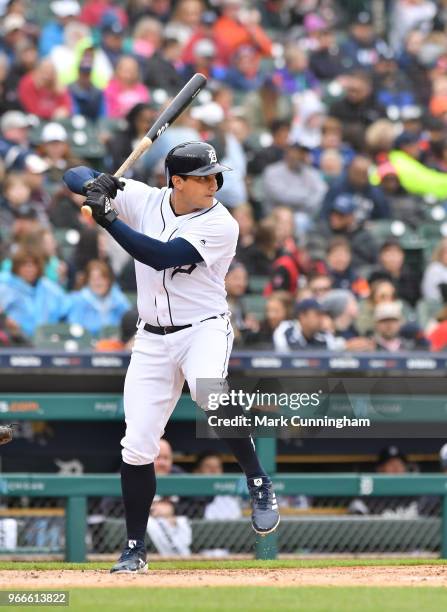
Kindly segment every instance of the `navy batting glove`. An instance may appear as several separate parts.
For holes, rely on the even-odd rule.
[[[105,228],[109,227],[118,217],[118,213],[111,205],[109,198],[105,195],[95,190],[89,190],[87,193],[87,197],[84,205],[91,207],[93,217],[98,224]]]
[[[91,180],[84,184],[84,191],[87,195],[89,191],[96,191],[106,196],[111,199],[115,199],[117,194],[118,190],[123,191],[125,184],[116,177],[110,174],[102,173],[96,178]]]

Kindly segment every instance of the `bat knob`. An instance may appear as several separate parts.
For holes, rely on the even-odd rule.
[[[90,206],[86,205],[85,205],[81,207],[81,212],[83,216],[83,217],[87,219],[92,217],[92,210]]]

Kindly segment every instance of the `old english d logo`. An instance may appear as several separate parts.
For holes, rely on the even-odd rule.
[[[171,279],[173,278],[176,273],[181,273],[189,275],[194,271],[197,266],[197,264],[192,264],[188,267],[183,267],[179,266],[175,268],[174,269],[171,274]]]

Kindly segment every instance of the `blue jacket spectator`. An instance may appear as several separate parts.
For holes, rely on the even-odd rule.
[[[66,318],[70,306],[71,298],[55,283],[43,276],[43,269],[44,263],[42,258],[30,251],[19,250],[13,255],[12,272],[4,272],[0,274],[0,308],[5,312],[7,316],[19,325],[24,334],[31,337],[39,325],[58,323]]]
[[[46,57],[55,46],[64,44],[64,33],[65,27],[69,21],[79,15],[80,11],[80,6],[78,0],[57,0],[50,3],[50,7],[57,20],[50,21],[42,28],[39,40],[39,52],[42,57]]]
[[[382,189],[371,185],[369,181],[369,170],[371,163],[367,157],[361,156],[356,156],[352,161],[348,168],[347,172],[334,182],[327,193],[322,204],[321,215],[324,218],[328,218],[332,209],[335,199],[342,194],[353,197],[356,203],[356,209],[355,214],[357,222],[361,223],[369,219],[383,219],[390,218],[391,213],[389,203]]]
[[[119,326],[123,315],[131,308],[130,302],[118,286],[114,284],[113,274],[107,263],[97,260],[93,260],[86,266],[86,286],[72,295],[72,303],[68,317],[68,322],[79,324],[86,328],[91,334],[98,334],[104,326]]]

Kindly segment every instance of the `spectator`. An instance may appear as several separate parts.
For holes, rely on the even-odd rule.
[[[8,63],[4,82],[3,83],[2,99],[0,106],[2,113],[11,110],[16,110],[21,108],[18,91],[18,86],[21,79],[25,74],[35,69],[38,61],[38,53],[35,45],[31,40],[26,39],[15,45],[15,56],[12,64]]]
[[[338,236],[332,239],[328,246],[326,254],[327,268],[332,280],[333,289],[343,289],[352,291],[358,298],[366,297],[369,292],[368,284],[365,279],[360,276],[352,264],[352,249],[350,244],[346,238]]]
[[[209,79],[214,79],[219,80],[223,79],[226,73],[226,69],[219,65],[216,60],[216,55],[217,51],[215,43],[211,39],[203,38],[196,41],[191,51],[191,60],[189,63],[185,63],[182,70],[182,74],[185,80],[189,80],[197,72],[203,74]]]
[[[203,508],[200,516],[207,520],[236,520],[242,517],[240,502],[240,498],[228,495],[217,495],[206,500]],[[205,451],[199,455],[194,472],[195,474],[210,475],[218,475],[223,474],[223,466],[221,456],[213,451]],[[198,518],[197,512],[194,518]]]
[[[337,336],[341,336],[347,340],[358,337],[359,333],[355,326],[355,323],[358,316],[358,305],[354,295],[350,291],[341,289],[335,289],[328,292],[320,301],[323,312],[330,316],[334,323],[334,328]]]
[[[235,52],[230,65],[223,79],[226,84],[232,88],[235,92],[240,94],[258,90],[261,86],[263,82],[263,77],[260,71],[260,62],[255,47],[249,45],[245,45],[238,48]]]
[[[332,184],[323,201],[321,213],[322,217],[328,217],[330,213],[332,205],[336,197],[341,194],[350,194],[356,203],[356,219],[358,223],[362,223],[368,219],[384,219],[390,217],[390,210],[389,203],[380,187],[371,185],[369,179],[369,173],[371,166],[371,161],[368,157],[357,155],[352,161],[348,167],[347,172]]]
[[[273,335],[275,331],[282,322],[291,320],[293,313],[293,299],[291,294],[286,291],[273,291],[266,300],[264,317],[260,324],[258,332],[248,333],[245,338],[245,345],[255,350],[270,350],[274,348],[273,341]]]
[[[125,11],[122,7],[118,6],[116,0],[87,0],[83,4],[80,16],[80,20],[91,27],[98,27],[102,21],[105,14],[112,14],[124,27],[127,26],[128,19]]]
[[[140,62],[141,66],[159,49],[162,41],[162,33],[163,31],[160,22],[150,17],[144,17],[136,23],[132,37],[132,52]]]
[[[365,227],[363,223],[358,223],[355,217],[356,205],[355,197],[350,194],[339,194],[332,202],[331,208],[328,219],[322,219],[306,237],[306,247],[311,258],[315,260],[322,259],[327,244],[333,237],[341,236],[350,242],[352,253],[352,264],[355,269],[368,264],[374,264],[377,259],[377,245],[373,236]]]
[[[290,43],[285,46],[284,55],[285,66],[275,70],[272,78],[275,84],[279,87],[281,94],[290,95],[304,92],[310,89],[317,89],[318,82],[315,76],[309,68],[309,63],[307,53],[296,43]]]
[[[374,311],[377,305],[384,303],[388,303],[397,301],[397,297],[396,288],[390,279],[379,279],[371,281],[369,296],[365,300],[361,301],[359,315],[357,319],[357,327],[362,335],[368,334],[372,332],[374,324]]]
[[[89,27],[75,20],[65,28],[64,37],[64,44],[53,47],[48,57],[55,67],[57,74],[58,82],[63,85],[69,85],[78,75],[78,67],[80,58],[79,54],[83,52],[83,48],[85,44],[91,44],[90,49],[93,56],[93,49]]]
[[[261,149],[255,152],[252,159],[248,164],[248,171],[250,175],[258,176],[264,171],[266,167],[277,162],[281,161],[284,157],[288,142],[288,136],[290,128],[290,121],[282,119],[275,119],[270,125],[270,130],[272,137],[272,143],[268,146]],[[249,116],[251,116],[251,110]]]
[[[382,40],[376,38],[373,25],[371,12],[363,11],[358,13],[351,23],[349,30],[349,34],[346,40],[341,46],[342,63],[346,70],[357,69],[371,70],[376,63],[380,52],[386,45]]]
[[[118,351],[131,352],[134,344],[136,329],[138,318],[138,312],[135,307],[123,314],[117,333],[105,338],[100,338],[95,344],[95,351],[111,352]]]
[[[418,517],[418,500],[414,497],[365,497],[354,499],[349,506],[349,513],[360,515],[381,515],[385,518],[405,518],[409,519]],[[410,472],[410,466],[406,457],[396,445],[391,445],[382,449],[379,454],[375,470],[378,474],[386,474],[390,476],[394,475],[398,476]]]
[[[397,238],[389,238],[383,244],[380,249],[378,259],[378,267],[373,270],[368,281],[371,283],[380,278],[388,280],[395,286],[397,297],[414,307],[420,298],[420,284],[421,280],[420,275],[417,270],[405,264],[405,253]]]
[[[273,220],[269,218],[264,218],[258,225],[255,230],[253,243],[245,247],[241,247],[237,249],[238,255],[238,259],[245,267],[249,275],[253,275],[266,276],[270,275],[277,252],[277,243],[275,231],[275,226]]]
[[[417,350],[419,348],[426,348],[426,342],[418,342],[419,338],[407,338],[401,331],[403,320],[400,302],[391,302],[377,305],[374,311],[374,329],[373,338],[375,346],[375,350],[392,352]]]
[[[130,56],[122,56],[117,63],[114,76],[106,88],[104,93],[107,112],[107,116],[114,118],[119,118],[124,117],[137,103],[147,103],[149,100],[149,94],[146,87],[140,80],[139,69],[137,61]]]
[[[0,138],[0,156],[4,161],[6,170],[24,170],[24,161],[30,152],[29,137],[29,130],[30,124],[25,114],[20,111],[8,111],[1,117],[0,122],[1,137]]]
[[[381,117],[385,116],[385,111],[375,100],[372,87],[372,81],[371,76],[363,72],[353,72],[345,77],[345,97],[342,99],[333,103],[329,109],[329,114],[334,117],[338,118],[342,123],[344,128],[344,139],[356,150],[361,151],[364,147],[364,130],[375,121]]]
[[[254,244],[255,238],[255,222],[253,208],[248,204],[242,204],[232,210],[232,214],[238,223],[239,227],[239,231],[238,242],[236,250],[236,260],[241,261],[240,255]]]
[[[27,39],[26,28],[26,21],[22,15],[14,14],[10,14],[3,19],[2,26],[2,36],[0,42],[0,51],[4,53],[8,59],[12,64],[16,58],[16,48]]]
[[[319,172],[309,165],[309,152],[306,146],[299,142],[294,142],[287,147],[284,159],[267,166],[263,173],[264,197],[264,206],[269,210],[276,206],[281,205],[289,207],[294,211],[297,230],[303,234],[311,225],[312,219],[317,216],[327,188]],[[288,187],[279,190],[279,185]]]
[[[332,287],[332,279],[330,275],[325,272],[314,272],[308,276],[308,281],[307,286],[311,293],[311,296],[321,303],[325,296],[331,291]]]
[[[390,32],[390,36],[393,46],[397,51],[401,50],[404,41],[408,33],[416,29],[423,33],[427,33],[431,31],[433,20],[436,14],[436,7],[435,3],[428,0],[396,0],[392,17]]]
[[[102,18],[100,24],[101,32],[101,50],[115,71],[118,63],[123,54],[124,36],[125,27],[117,17],[112,13],[105,13]]]
[[[45,187],[45,174],[49,167],[46,161],[37,155],[31,154],[26,157],[25,164],[24,180],[30,189],[30,194],[29,201],[32,207],[37,211],[39,219],[42,225],[49,225],[48,213],[51,203],[51,198]]]
[[[3,196],[0,201],[0,223],[3,228],[11,228],[18,214],[18,211],[26,205],[29,209],[29,205],[31,194],[31,190],[25,181],[23,173],[9,173],[7,176],[3,186]],[[37,214],[34,210],[35,217],[37,220]]]
[[[130,308],[130,302],[115,283],[112,271],[106,263],[93,259],[86,267],[85,287],[79,291],[73,294],[71,307],[68,316],[68,322],[81,325],[94,335],[98,335],[103,327],[110,326],[118,326],[123,316]]]
[[[38,152],[48,166],[46,173],[46,181],[47,187],[52,194],[60,185],[63,173],[69,168],[80,164],[82,162],[73,156],[68,141],[68,135],[65,129],[61,124],[55,122],[51,122],[46,124],[41,133],[41,143],[38,149]]]
[[[424,165],[420,160],[421,155],[420,140],[419,134],[404,131],[395,139],[394,148],[389,155],[389,160],[395,169],[401,185],[409,193],[422,196],[431,196],[438,199],[443,199],[447,197],[447,175],[443,172],[439,172]]]
[[[351,146],[343,142],[343,123],[334,117],[328,116],[324,120],[321,126],[321,141],[318,146],[312,149],[312,160],[315,167],[319,168],[323,171],[321,167],[321,158],[325,151],[337,151],[342,158],[343,166],[343,170],[353,159],[355,154]]]
[[[447,307],[444,305],[436,315],[436,323],[430,324],[427,326],[426,330],[431,347],[433,351],[444,351],[447,346]]]
[[[126,119],[126,127],[115,133],[113,138],[108,141],[107,146],[111,160],[110,165],[112,170],[120,167],[132,150],[136,142],[140,141],[147,132],[153,123],[157,115],[157,107],[152,103],[137,103],[128,113]],[[147,165],[147,157],[143,156],[136,161],[126,175],[126,177],[140,180],[147,181],[151,170]]]
[[[413,86],[413,90],[420,104],[427,106],[430,99],[432,88],[427,69],[423,62],[422,48],[426,37],[426,35],[418,30],[412,30],[406,35],[404,49],[399,53],[398,58],[399,67],[409,78]]]
[[[95,121],[106,115],[106,109],[104,95],[102,91],[93,85],[92,80],[92,73],[94,58],[94,49],[87,49],[84,53],[79,64],[79,75],[76,81],[69,86],[69,90],[73,112],[76,115],[82,115],[91,121]]]
[[[182,47],[178,40],[174,38],[168,38],[164,38],[160,48],[152,56],[146,63],[145,70],[143,76],[143,81],[150,91],[159,88],[165,90],[170,97],[176,95],[183,85],[184,80],[176,67],[181,57]]]
[[[398,220],[403,221],[407,225],[415,230],[419,228],[421,223],[425,222],[426,218],[426,202],[419,196],[407,192],[402,185],[395,167],[391,163],[386,161],[378,166],[377,171],[377,175],[380,180],[380,185],[390,205],[391,217]]]
[[[231,321],[234,333],[234,343],[239,344],[244,342],[245,334],[249,332],[257,332],[259,329],[259,324],[254,315],[246,312],[242,297],[247,293],[248,285],[248,277],[246,269],[244,265],[234,261],[230,266],[225,279],[225,286],[227,293],[227,300],[232,317]]]
[[[340,49],[337,44],[333,29],[323,21],[320,27],[315,33],[317,44],[316,48],[311,52],[309,60],[309,67],[317,79],[324,81],[328,81],[334,79],[344,72],[344,67],[342,63],[342,58]]]
[[[387,115],[391,117],[397,113],[404,113],[407,108],[416,105],[417,100],[413,90],[411,82],[404,72],[400,71],[395,57],[391,49],[387,48],[380,51],[377,62],[374,67],[373,81],[376,100],[382,107],[386,109]]]
[[[205,49],[205,46],[197,46],[204,41],[212,43],[213,51],[213,58],[219,66],[225,63],[225,47],[220,42],[216,40],[213,34],[213,27],[217,19],[216,13],[212,11],[207,10],[201,13],[200,21],[200,25],[196,27],[183,49],[182,56],[182,61],[185,65],[189,65],[193,64],[197,55],[199,49]]]
[[[50,3],[50,7],[55,17],[55,19],[46,23],[41,31],[39,42],[39,53],[42,58],[49,54],[53,47],[64,44],[64,30],[67,24],[78,16],[80,12],[80,6],[78,0],[56,0]]]
[[[56,71],[52,62],[48,59],[43,59],[33,71],[24,75],[20,81],[18,89],[20,102],[25,111],[36,115],[40,118],[45,120],[69,117],[71,110],[71,100],[67,89],[62,87],[58,84]]]
[[[44,276],[44,259],[31,251],[18,250],[12,257],[12,272],[5,272],[0,274],[0,307],[20,328],[21,332],[29,338],[33,336],[37,326],[59,322],[67,316],[71,300],[60,287]]]
[[[176,516],[176,503],[179,499],[174,497],[162,498],[155,496],[151,508],[147,529],[148,534],[160,555],[165,556],[180,555],[184,556],[190,554],[190,547],[192,540],[192,534],[191,527],[187,518]],[[173,464],[172,449],[168,441],[161,438],[159,455],[154,462],[155,473],[158,475],[166,475],[178,472]]]
[[[285,353],[298,350],[337,350],[337,344],[335,339],[331,333],[322,331],[322,310],[320,304],[315,300],[311,298],[299,301],[295,308],[296,319],[280,323],[274,332],[273,337],[275,349],[276,351]]]
[[[230,63],[231,59],[239,48],[246,45],[250,45],[256,48],[259,57],[270,57],[272,53],[272,43],[259,24],[260,22],[260,13],[255,9],[246,10],[243,0],[223,0],[221,16],[219,17],[214,26],[214,35],[216,40],[225,50],[225,58],[227,63]]]
[[[165,29],[166,35],[177,39],[184,46],[200,26],[201,16],[204,11],[204,3],[200,0],[179,0],[175,5],[171,19]]]
[[[443,238],[436,247],[433,252],[432,259],[425,270],[421,286],[423,298],[426,300],[430,300],[439,302],[443,302],[446,294],[444,287],[447,283],[447,238]]]

